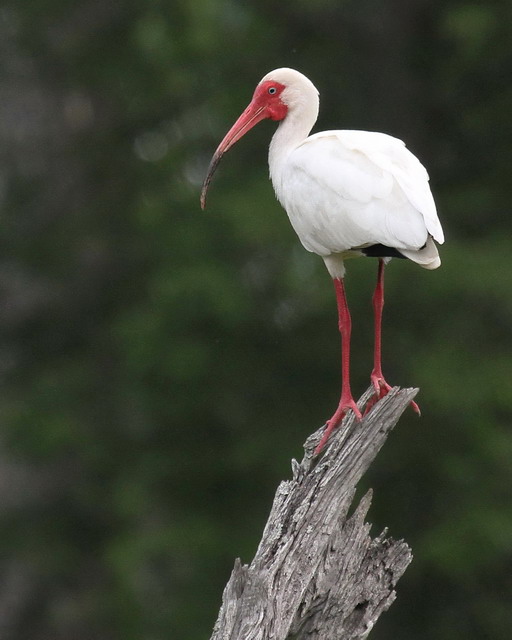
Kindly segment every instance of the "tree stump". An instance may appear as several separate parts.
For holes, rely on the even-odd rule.
[[[369,536],[371,525],[364,522],[371,502],[371,489],[360,501],[353,514],[349,515],[357,484],[372,462],[401,415],[416,394],[418,389],[400,389],[395,387],[357,423],[352,411],[334,432],[320,455],[313,454],[323,432],[323,427],[309,437],[304,445],[305,453],[302,463],[292,460],[293,479],[280,483],[256,554],[250,565],[244,565],[237,559],[230,579],[224,590],[222,604],[211,640],[339,640],[363,639],[368,635],[381,613],[391,605],[396,596],[394,587],[413,558],[407,543],[386,537],[386,530],[373,539]],[[358,402],[361,409],[373,392],[370,388]]]

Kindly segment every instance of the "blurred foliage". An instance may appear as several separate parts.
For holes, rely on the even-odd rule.
[[[10,0],[0,10],[0,329],[1,415],[0,481],[1,529],[0,636],[7,640],[159,640],[208,638],[234,558],[252,559],[278,480],[290,476],[289,458],[300,456],[303,439],[333,412],[339,388],[339,352],[334,295],[321,260],[301,248],[267,181],[266,150],[274,125],[262,124],[228,155],[216,177],[206,214],[199,210],[198,193],[211,152],[249,99],[257,81],[272,68],[291,65],[309,75],[323,96],[318,128],[355,128],[385,131],[403,139],[427,165],[447,236],[441,270],[431,273],[399,260],[388,268],[384,339],[385,370],[391,383],[420,387],[421,422],[408,411],[364,482],[375,489],[371,520],[412,544],[416,559],[398,586],[398,599],[371,635],[385,639],[456,640],[508,639],[512,622],[511,414],[512,310],[510,264],[512,133],[512,5],[504,0],[393,0],[297,1],[174,0],[104,1]],[[371,367],[371,293],[377,265],[369,259],[349,263],[347,287],[354,318],[353,387],[357,394],[366,388]]]

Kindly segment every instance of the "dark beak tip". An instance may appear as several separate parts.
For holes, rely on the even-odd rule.
[[[225,152],[218,149],[213,156],[209,165],[206,177],[203,183],[201,193],[200,200],[201,208],[203,211],[206,207],[206,198],[209,187],[213,176]]]
[[[206,199],[208,188],[208,184],[205,182],[203,185],[201,192],[200,199],[200,205],[202,210],[204,211],[206,207]]]

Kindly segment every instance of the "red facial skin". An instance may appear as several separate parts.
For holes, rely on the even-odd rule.
[[[281,95],[285,87],[285,86],[277,82],[271,81],[267,81],[258,85],[254,93],[253,98],[249,107],[254,104],[265,107],[267,112],[266,117],[276,121],[280,121],[287,115],[288,109],[287,105],[281,101]]]
[[[280,83],[270,80],[259,84],[256,88],[251,102],[228,132],[218,147],[211,160],[201,193],[201,209],[205,208],[207,192],[213,175],[224,154],[244,135],[259,122],[264,119],[271,119],[275,121],[281,121],[286,117],[289,107],[280,99],[285,86]]]

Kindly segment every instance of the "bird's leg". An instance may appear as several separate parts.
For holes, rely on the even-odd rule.
[[[382,316],[384,301],[384,276],[385,262],[381,257],[378,264],[378,272],[377,281],[372,300],[374,312],[374,366],[371,375],[371,381],[375,390],[376,397],[373,402],[383,397],[391,388],[389,384],[385,381],[382,371],[381,358],[381,338]]]
[[[373,296],[374,322],[374,332],[375,336],[374,349],[374,366],[371,375],[371,381],[375,391],[375,395],[368,402],[365,409],[366,414],[376,402],[388,393],[391,387],[386,381],[382,373],[381,356],[381,338],[382,314],[384,303],[384,278],[385,260],[381,258],[379,260],[377,281]],[[420,414],[419,406],[413,400],[411,403],[413,410]]]
[[[336,294],[338,313],[338,324],[341,337],[342,386],[340,399],[338,407],[335,413],[327,423],[326,428],[320,442],[315,449],[315,453],[319,453],[327,441],[332,431],[341,421],[349,409],[353,410],[358,420],[360,420],[362,416],[352,396],[350,385],[350,349],[351,327],[351,318],[347,303],[344,286],[344,282],[342,278],[335,278],[334,283]]]

